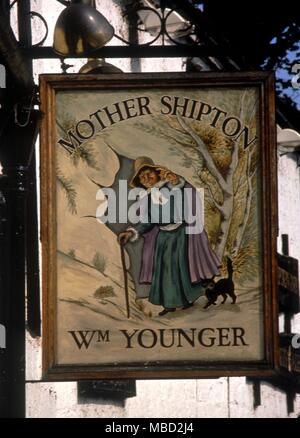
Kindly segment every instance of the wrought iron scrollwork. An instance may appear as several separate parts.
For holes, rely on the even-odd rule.
[[[174,7],[172,3],[165,0],[158,2],[146,2],[137,0],[127,2],[124,18],[129,18],[130,14],[135,14],[139,17],[137,23],[136,30],[150,36],[149,40],[145,42],[132,42],[115,33],[114,37],[128,47],[136,48],[137,47],[147,47],[157,45],[159,40],[161,46],[177,45],[178,46],[195,46],[199,45],[199,39],[195,31],[195,25],[183,17],[180,13],[178,7]],[[39,42],[32,44],[31,48],[42,47],[48,36],[49,28],[46,19],[39,13],[35,11],[29,11],[31,18],[37,18],[41,20],[45,28],[45,33],[43,37]],[[178,24],[177,29],[172,29],[174,26],[174,20],[172,24],[171,22],[175,15],[182,24]],[[71,0],[55,0],[66,7],[71,4]],[[21,0],[13,0],[9,7],[12,9],[14,5],[18,4]],[[148,25],[152,22],[152,27]],[[31,50],[28,46],[26,49]],[[44,49],[50,49],[45,47]]]
[[[49,28],[47,22],[43,16],[39,13],[34,11],[30,11],[30,14],[31,18],[36,17],[37,17],[41,20],[45,27],[45,33],[42,39],[37,43],[33,44],[33,47],[42,46],[46,40],[48,36],[49,30]]]
[[[179,37],[181,40],[173,38],[168,30],[168,18],[171,17],[172,13],[176,13],[178,11],[174,8],[168,11],[165,16],[164,21],[164,31],[167,36],[171,42],[178,45],[191,44],[198,44],[198,38],[195,31],[195,26],[191,23],[187,21],[186,22],[186,27],[180,29],[179,33]],[[182,41],[183,37],[189,37],[189,41]]]
[[[43,45],[47,38],[49,33],[49,29],[48,24],[45,18],[39,13],[35,11],[30,11],[29,14],[31,18],[37,17],[37,18],[41,20],[45,28],[45,33],[43,37],[38,43],[32,44],[32,47],[36,47],[41,46]],[[13,0],[9,7],[11,11],[12,9],[16,3],[17,3],[21,0]],[[56,0],[58,1],[65,5],[69,3],[69,2],[62,0]]]
[[[155,28],[152,32],[156,35],[151,40],[144,43],[133,43],[115,34],[115,37],[129,46],[150,46],[157,42],[161,37],[161,44],[165,46],[167,41],[173,44],[182,46],[187,45],[198,45],[199,43],[195,30],[195,26],[187,20],[182,17],[176,7],[168,8],[166,1],[160,2],[160,7],[155,7],[145,6],[141,1],[134,1],[128,6],[124,16],[127,17],[131,14],[134,13],[141,17],[144,14],[149,16],[152,13],[157,22]],[[177,39],[172,33],[170,21],[173,15],[177,14],[178,20],[180,16],[182,20],[182,27],[177,30]],[[146,23],[142,24],[144,19],[140,18],[137,27],[138,31],[151,34],[150,28],[147,29]]]
[[[153,44],[162,36],[163,32],[163,28],[164,26],[162,17],[156,9],[148,7],[138,7],[140,8],[135,8],[134,12],[136,13],[141,12],[148,12],[152,13],[158,18],[160,25],[160,27],[156,34],[154,38],[149,41],[145,43],[133,43],[129,41],[126,40],[118,35],[113,35],[118,39],[124,43],[129,46],[149,46]],[[138,31],[143,32],[147,32],[146,29],[142,28],[138,22],[137,29]],[[125,17],[131,13],[130,8],[124,15]]]

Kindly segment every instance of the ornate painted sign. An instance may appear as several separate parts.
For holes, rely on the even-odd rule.
[[[276,167],[274,115],[273,77],[265,73],[209,74],[129,74],[103,76],[65,75],[41,75],[41,95],[44,118],[41,140],[42,220],[44,329],[43,358],[44,376],[54,379],[146,377],[209,377],[229,375],[271,375],[277,364],[276,261]]]

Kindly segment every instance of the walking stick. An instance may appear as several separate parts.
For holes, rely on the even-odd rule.
[[[128,320],[130,317],[129,297],[128,282],[126,265],[125,256],[125,250],[124,246],[121,241],[120,245],[121,253],[121,258],[123,271],[124,279],[125,296],[127,315]]]

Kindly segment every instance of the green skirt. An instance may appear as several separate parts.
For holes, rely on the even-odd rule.
[[[184,306],[195,301],[200,296],[204,294],[204,288],[199,284],[192,284],[190,279],[188,259],[188,236],[185,232],[185,227],[181,226],[173,231],[166,231],[160,230],[157,237],[154,258],[154,268],[149,297],[150,302],[157,305],[161,305],[166,308],[175,308]]]

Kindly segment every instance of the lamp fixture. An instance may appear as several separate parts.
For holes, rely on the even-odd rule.
[[[83,55],[95,50],[103,47],[114,36],[114,29],[105,17],[96,9],[94,0],[71,0],[67,7],[62,11],[57,20],[54,32],[54,39],[53,48],[56,53],[64,57]]]
[[[104,74],[119,73],[123,73],[123,71],[117,67],[112,64],[106,62],[104,58],[100,59],[88,59],[88,62],[81,67],[79,71],[80,74]]]
[[[292,152],[299,152],[300,150],[300,134],[296,131],[292,129],[287,128],[285,129],[281,129],[277,126],[277,138],[278,150],[281,155]]]

